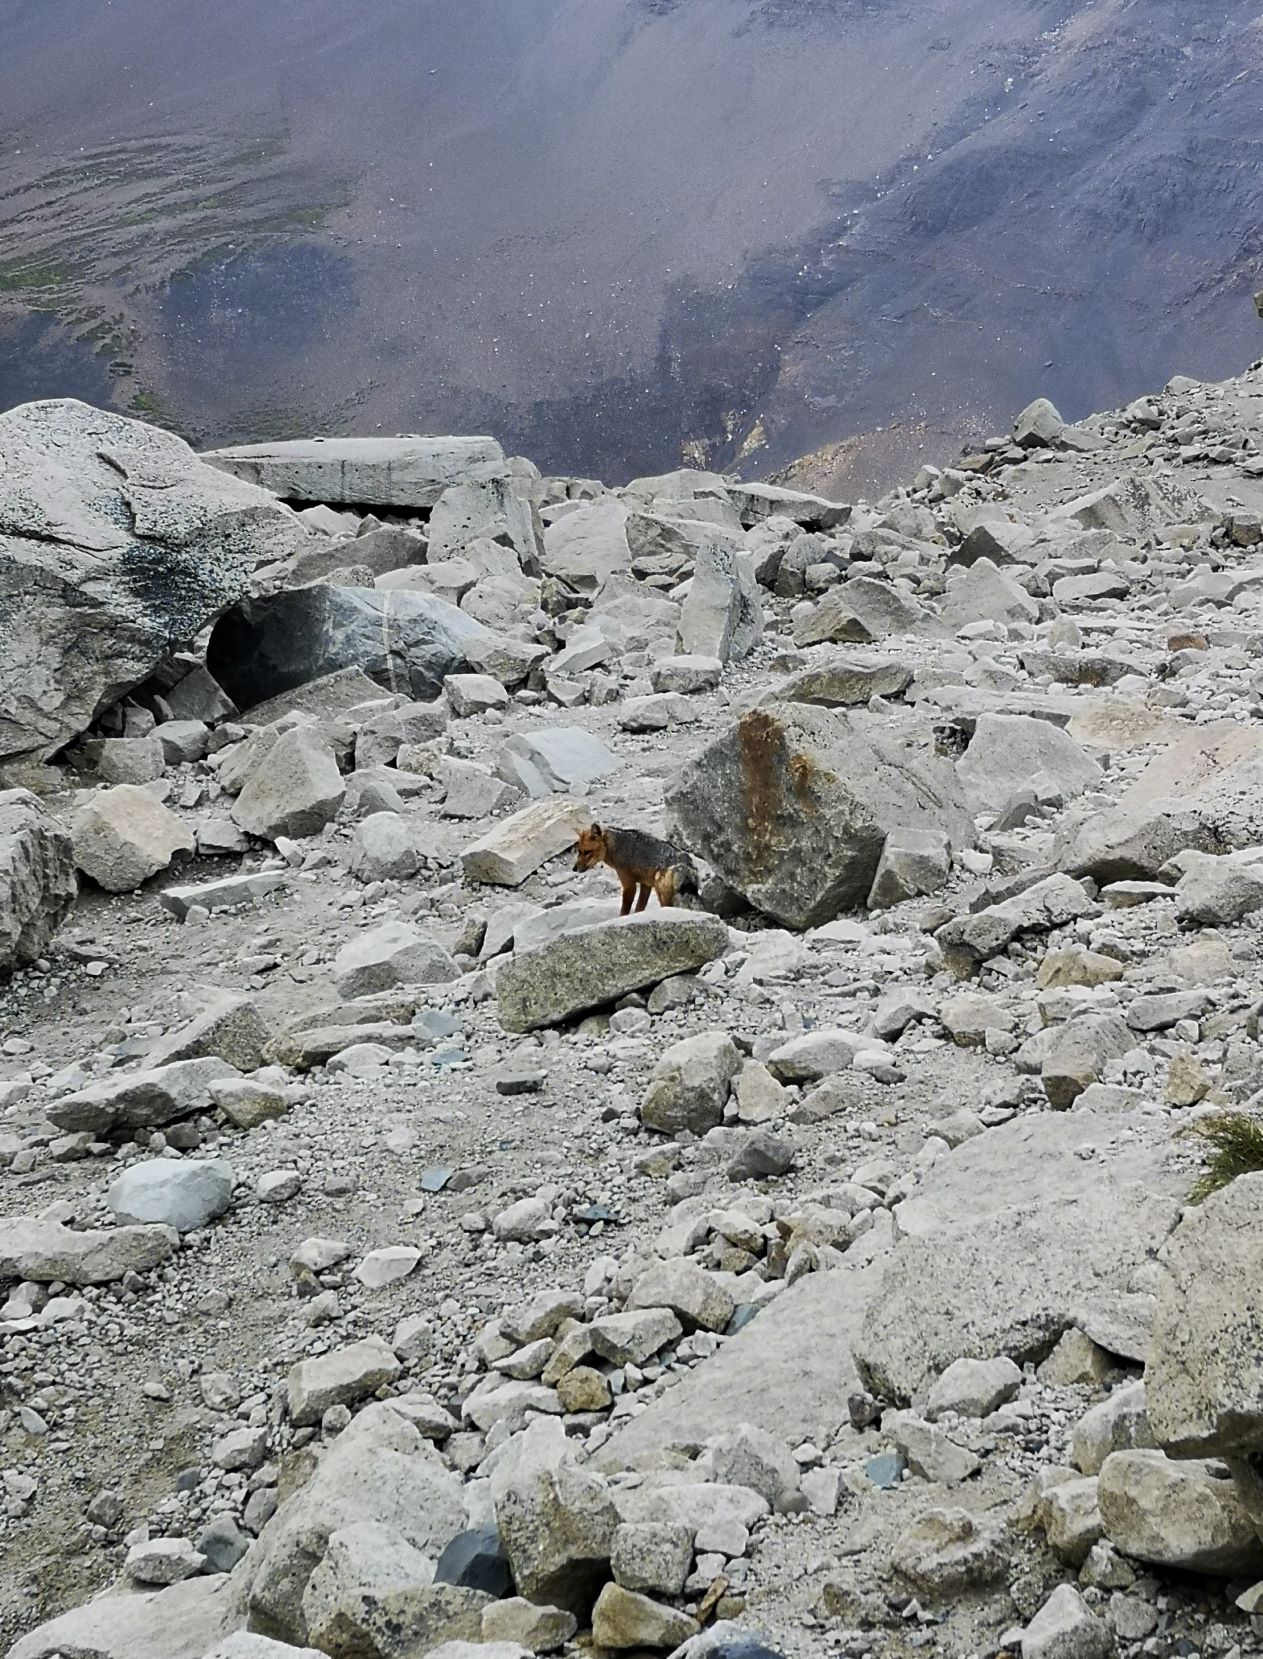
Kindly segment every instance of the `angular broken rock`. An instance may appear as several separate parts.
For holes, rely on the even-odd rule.
[[[1071,1585],[1064,1584],[1057,1587],[1022,1633],[1021,1650],[1024,1659],[1110,1659],[1117,1650],[1109,1629],[1089,1608],[1080,1593]]]
[[[168,867],[177,852],[192,852],[195,844],[194,832],[141,785],[119,785],[96,795],[75,814],[72,827],[75,862],[78,868],[109,892],[132,892],[150,877]]]
[[[322,1456],[314,1476],[281,1504],[252,1553],[251,1574],[246,1586],[251,1627],[270,1636],[296,1643],[307,1640],[303,1601],[306,1586],[335,1532],[367,1521],[385,1526],[434,1560],[466,1524],[461,1481],[411,1423],[388,1403],[371,1403],[363,1407]]]
[[[574,847],[578,830],[593,821],[590,811],[567,800],[539,800],[497,824],[463,850],[461,857],[463,875],[467,881],[506,886],[518,886],[543,864],[559,853]]]
[[[1205,727],[1164,747],[1112,809],[1066,827],[1055,839],[1053,856],[1061,869],[1105,882],[1155,878],[1163,866],[1186,848],[1216,855],[1263,842],[1263,732],[1236,724]]]
[[[634,1649],[674,1650],[696,1633],[699,1627],[691,1616],[640,1593],[612,1582],[605,1585],[592,1611],[593,1640],[600,1648],[613,1652]]]
[[[24,789],[0,790],[0,976],[38,960],[73,903],[77,888],[71,837],[33,794]]]
[[[325,1411],[335,1405],[352,1405],[373,1394],[382,1386],[395,1380],[402,1368],[395,1354],[380,1337],[373,1336],[337,1349],[319,1357],[299,1362],[290,1371],[287,1381],[288,1402],[291,1419],[297,1427],[319,1422]]]
[[[49,756],[87,728],[96,715],[148,677],[175,641],[188,640],[245,592],[257,563],[292,550],[307,534],[289,509],[254,486],[226,477],[200,462],[186,443],[171,433],[68,399],[29,403],[0,415],[0,612],[23,619],[21,627],[7,632],[0,656],[0,760],[26,752]]]
[[[1016,896],[968,915],[953,918],[935,933],[949,967],[963,977],[974,974],[984,962],[1001,953],[1020,934],[1049,931],[1091,911],[1092,904],[1081,884],[1065,874],[1053,874]]]
[[[925,1596],[938,1599],[988,1587],[1008,1571],[1009,1555],[1001,1530],[984,1524],[964,1509],[929,1509],[901,1532],[891,1553],[891,1566]]]
[[[1107,1458],[1098,1476],[1097,1495],[1105,1535],[1121,1553],[1151,1564],[1229,1578],[1257,1578],[1263,1570],[1263,1547],[1232,1480],[1200,1462],[1175,1462],[1159,1451],[1133,1450],[1116,1452]]]
[[[867,901],[869,909],[883,909],[910,898],[939,892],[946,883],[951,867],[951,848],[947,835],[934,831],[907,829],[893,829],[887,834]]]
[[[922,610],[889,583],[868,577],[856,577],[831,589],[814,609],[794,625],[794,642],[801,647],[830,642],[870,643],[914,631],[925,618]]]
[[[1125,1023],[1114,1014],[1089,1013],[1065,1022],[1056,1028],[1041,1063],[1041,1078],[1050,1105],[1056,1110],[1067,1110],[1086,1089],[1098,1080],[1103,1069],[1111,1061],[1119,1059],[1134,1046],[1134,1039]]]
[[[254,1000],[246,995],[229,993],[211,998],[208,1006],[193,1019],[161,1039],[146,1055],[146,1068],[150,1070],[179,1061],[215,1057],[242,1072],[254,1071],[261,1063],[272,1030]]]
[[[634,990],[644,989],[674,975],[691,972],[724,954],[729,943],[727,926],[716,917],[670,909],[618,919],[565,934],[534,950],[514,955],[501,966],[496,977],[497,1009],[502,1026],[508,1031],[527,1031],[556,1024],[580,1012],[605,1005]]]
[[[719,659],[722,663],[746,658],[763,634],[764,618],[751,555],[740,550],[740,539],[717,529],[697,546],[694,571],[680,615],[677,633],[677,650],[685,655]]]
[[[652,1072],[641,1109],[641,1120],[647,1127],[672,1135],[685,1131],[700,1135],[721,1123],[733,1079],[742,1066],[742,1056],[726,1031],[703,1032],[672,1045],[663,1053]]]
[[[330,746],[308,728],[298,727],[283,734],[245,783],[231,810],[232,820],[249,833],[274,842],[280,836],[299,838],[315,835],[334,818],[345,796],[345,788]]]
[[[490,1599],[476,1590],[449,1584],[434,1584],[435,1561],[386,1525],[364,1521],[331,1533],[325,1553],[308,1580],[301,1602],[308,1635],[326,1653],[362,1653],[378,1659],[400,1659],[406,1654],[432,1650],[438,1642],[451,1638],[471,1638],[480,1634],[482,1608]]]
[[[1086,1329],[1093,1303],[1121,1296],[1176,1223],[1185,1186],[1173,1165],[1168,1132],[1143,1113],[1072,1113],[1020,1117],[963,1143],[934,1165],[915,1194],[895,1209],[900,1239],[853,1345],[856,1362],[869,1391],[902,1404],[957,1358],[1008,1357],[1018,1363],[1042,1356],[1071,1325]]]
[[[1176,916],[1183,925],[1198,927],[1221,927],[1234,925],[1263,907],[1263,869],[1247,865],[1225,857],[1215,858],[1208,857],[1195,860],[1176,885]]]
[[[491,1477],[495,1516],[519,1593],[532,1601],[559,1606],[582,1618],[588,1615],[600,1587],[608,1576],[610,1555],[620,1517],[604,1479],[574,1462],[575,1453],[558,1418],[538,1417],[526,1427],[514,1459],[498,1466]]]
[[[115,1282],[130,1272],[145,1272],[169,1260],[178,1245],[178,1234],[170,1227],[158,1225],[123,1226],[105,1230],[75,1231],[50,1218],[20,1217],[0,1222],[0,1280],[27,1280],[38,1283],[63,1282],[82,1286]]]
[[[381,687],[410,699],[429,700],[441,695],[444,678],[464,666],[466,644],[491,637],[481,623],[441,598],[422,592],[314,584],[244,601],[218,620],[207,648],[207,667],[232,698],[245,710],[341,669],[359,668]]]
[[[67,1133],[89,1132],[100,1135],[119,1128],[155,1128],[210,1107],[210,1083],[220,1079],[240,1076],[234,1065],[215,1057],[181,1060],[165,1065],[108,1078],[52,1102],[46,1109],[48,1118]]]
[[[967,749],[955,765],[971,812],[998,813],[1020,787],[1035,789],[1040,799],[1053,792],[1067,800],[1099,785],[1103,774],[1100,765],[1070,735],[1046,720],[1022,715],[983,714],[979,717]]]
[[[1189,1208],[1158,1256],[1163,1270],[1145,1377],[1149,1420],[1157,1442],[1173,1457],[1246,1456],[1263,1451],[1263,1391],[1260,1387],[1260,1332],[1263,1327],[1263,1174],[1243,1174],[1196,1207]]]
[[[502,745],[496,760],[496,774],[534,798],[543,798],[554,792],[580,791],[617,769],[618,759],[603,741],[582,727],[554,727],[533,732],[516,734]]]
[[[869,658],[853,651],[824,657],[786,679],[772,693],[775,699],[831,707],[851,707],[865,705],[874,697],[889,699],[900,698],[912,683],[912,670],[903,664],[873,656]]]
[[[334,963],[334,981],[340,996],[352,999],[398,986],[443,983],[459,977],[457,964],[443,947],[406,922],[389,921],[351,939],[338,953]]]
[[[945,837],[953,850],[971,845],[975,832],[950,765],[934,752],[931,727],[920,716],[895,724],[867,714],[776,702],[747,712],[705,749],[668,785],[666,803],[684,845],[713,865],[720,877],[756,907],[788,926],[800,929],[829,921],[846,908],[863,904],[872,886],[887,834],[895,828],[931,831]]]

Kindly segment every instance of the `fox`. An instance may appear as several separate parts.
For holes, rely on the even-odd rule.
[[[630,913],[634,899],[637,913],[645,909],[651,892],[656,893],[661,907],[673,907],[680,894],[698,896],[698,873],[689,855],[673,845],[636,829],[605,827],[594,824],[578,832],[575,871],[588,871],[600,863],[608,864],[618,876],[622,890],[621,917]]]

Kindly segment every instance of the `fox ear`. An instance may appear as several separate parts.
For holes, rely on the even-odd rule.
[[[591,836],[599,836],[602,832],[599,824],[593,821],[587,833]]]

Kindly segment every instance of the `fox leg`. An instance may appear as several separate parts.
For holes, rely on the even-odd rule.
[[[637,885],[634,879],[620,875],[620,881],[622,889],[622,898],[620,916],[625,916],[630,912]]]
[[[647,905],[652,889],[651,885],[647,884],[640,884],[638,899],[635,908],[637,913],[643,912]]]
[[[656,893],[661,907],[673,907],[675,902],[677,885],[674,871],[667,870],[660,873],[654,882],[654,889]]]

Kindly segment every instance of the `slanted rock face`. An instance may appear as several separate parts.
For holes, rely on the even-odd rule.
[[[28,752],[48,757],[89,725],[95,715],[148,676],[171,647],[188,640],[244,593],[257,563],[289,553],[307,534],[290,510],[262,490],[207,466],[175,435],[69,399],[27,404],[0,416],[0,663],[0,760]]]
[[[71,837],[28,790],[17,789],[0,792],[0,977],[38,959],[74,901],[77,888]]]
[[[1263,1174],[1243,1175],[1197,1208],[1189,1210],[1161,1254],[1165,1275],[1160,1289],[1146,1378],[1149,1418],[1157,1441],[1175,1457],[1244,1455],[1263,1450],[1263,1393],[1260,1388],[1261,1336],[1263,1322]]]
[[[889,830],[913,828],[939,832],[956,848],[970,845],[974,830],[950,766],[933,752],[929,728],[923,722],[878,723],[860,714],[786,703],[754,709],[737,721],[679,774],[667,790],[667,805],[685,845],[714,865],[719,875],[753,905],[788,926],[802,928],[820,924],[867,900]]]
[[[387,690],[425,701],[440,696],[445,677],[466,665],[465,645],[490,637],[484,626],[443,599],[425,593],[315,584],[244,602],[218,620],[207,650],[207,669],[243,709],[341,669],[358,667]]]

